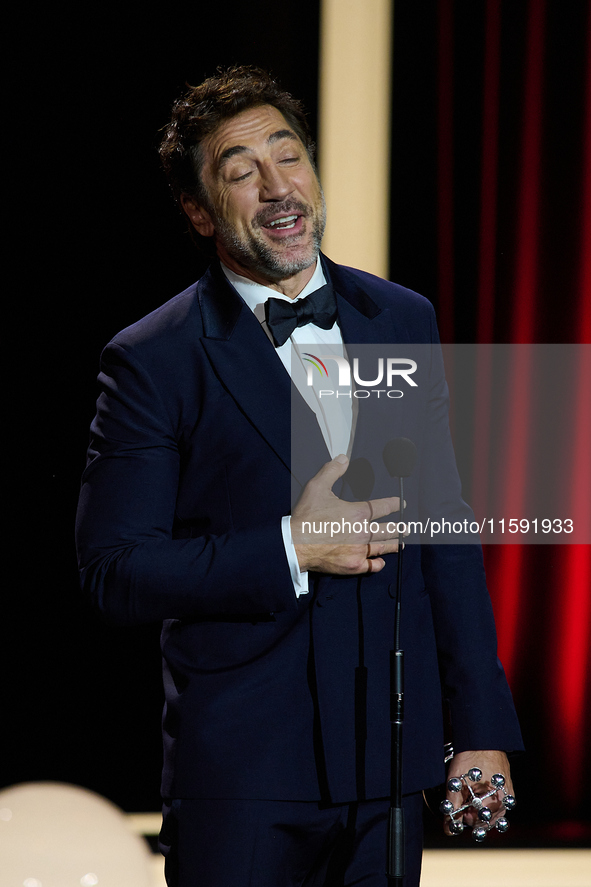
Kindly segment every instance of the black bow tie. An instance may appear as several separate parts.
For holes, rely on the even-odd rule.
[[[335,295],[331,284],[326,284],[305,298],[295,301],[289,301],[273,298],[269,298],[265,304],[265,315],[266,321],[276,347],[283,345],[297,327],[302,327],[311,323],[323,329],[330,329],[333,325],[337,318],[337,312]]]

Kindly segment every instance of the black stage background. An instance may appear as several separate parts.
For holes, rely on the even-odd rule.
[[[10,453],[5,463],[7,484],[16,494],[9,502],[3,635],[3,786],[30,780],[59,780],[86,786],[132,812],[159,808],[161,687],[157,627],[119,630],[101,623],[79,591],[73,540],[74,513],[94,404],[99,352],[112,335],[192,283],[205,267],[173,205],[154,150],[174,97],[220,65],[255,62],[269,68],[306,104],[316,130],[319,2],[304,0],[288,9],[253,0],[247,3],[175,3],[150,9],[139,3],[22,8],[11,32],[12,76],[5,177],[18,196],[12,219],[9,337],[5,392]],[[451,310],[441,297],[441,173],[437,154],[442,3],[396,0],[393,156],[392,277],[432,298],[458,340],[475,341],[476,244],[471,218],[474,188],[480,174],[480,142],[474,131],[474,66],[483,62],[474,38],[484,28],[485,3],[456,3],[456,39],[463,50],[455,56],[457,167],[454,257],[456,296]],[[529,763],[516,764],[529,784],[546,760],[541,751],[544,700],[529,692],[536,681],[533,664],[519,675],[518,695],[530,750]],[[566,58],[584,25],[587,4],[574,0],[564,37]],[[583,819],[583,808],[561,803],[559,795],[541,810],[542,820]],[[515,822],[532,820],[540,796],[523,785]],[[508,24],[514,43],[524,37],[526,2],[513,4],[515,22]],[[515,179],[509,150],[504,158],[509,192]],[[506,111],[519,121],[519,108]]]
[[[73,538],[76,503],[94,405],[99,355],[103,346],[117,332],[191,284],[206,267],[189,238],[161,172],[156,147],[172,103],[188,84],[199,82],[219,65],[253,62],[268,67],[305,102],[315,128],[318,67],[318,3],[303,0],[294,11],[271,16],[269,4],[260,1],[247,3],[171,3],[165,7],[131,3],[36,8],[14,33],[18,43],[14,70],[15,129],[11,127],[10,166],[22,179],[18,184],[22,214],[13,229],[18,256],[10,297],[17,319],[11,323],[11,373],[21,385],[11,422],[16,470],[8,470],[7,483],[15,485],[16,503],[10,521],[16,533],[7,554],[18,566],[4,594],[10,613],[3,626],[4,741],[1,783],[7,785],[27,780],[64,780],[89,787],[129,810],[159,810],[161,688],[158,627],[119,630],[101,623],[79,591]]]

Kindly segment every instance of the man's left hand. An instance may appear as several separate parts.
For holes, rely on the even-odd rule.
[[[505,777],[505,789],[507,793],[514,796],[513,786],[511,779],[509,762],[505,752],[494,750],[459,751],[451,760],[448,769],[447,779],[454,777],[460,777],[468,772],[471,768],[476,767],[482,771],[482,777],[479,783],[471,784],[476,795],[484,794],[492,788],[490,780],[493,774],[500,773]],[[485,803],[491,810],[493,815],[490,824],[491,828],[503,813],[502,800],[504,792],[500,791],[488,799]],[[470,794],[465,786],[461,793],[447,791],[446,797],[457,809],[469,800]],[[463,820],[466,826],[473,827],[477,822],[478,813],[471,808],[463,814]],[[444,832],[450,836],[449,826],[450,818],[445,816]]]

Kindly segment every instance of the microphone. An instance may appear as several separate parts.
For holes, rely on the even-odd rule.
[[[375,481],[375,477],[373,469],[370,462],[365,457],[359,457],[352,461],[344,475],[343,480],[348,483],[355,499],[362,501],[370,499],[373,489]]]
[[[364,577],[360,575],[357,579],[357,617],[359,664],[355,667],[354,685],[355,770],[357,795],[360,799],[365,797],[366,789],[366,768],[365,764],[367,737],[367,690],[368,672],[365,662],[365,644],[362,597],[362,582]],[[359,457],[351,462],[342,479],[348,484],[355,499],[359,501],[370,500],[375,481],[375,475],[371,463],[364,457]]]
[[[405,478],[410,476],[414,469],[418,456],[418,452],[415,444],[408,438],[401,437],[389,441],[385,446],[383,452],[383,461],[391,477]]]
[[[390,653],[390,711],[391,733],[391,805],[389,810],[387,872],[388,883],[393,886],[401,887],[404,879],[405,869],[404,849],[405,833],[404,812],[402,806],[402,739],[404,716],[404,654],[400,646],[401,601],[402,595],[402,563],[403,547],[401,539],[398,555],[394,624],[394,646]],[[401,437],[389,441],[385,446],[383,452],[383,460],[386,468],[391,477],[399,479],[400,495],[400,520],[404,513],[404,500],[403,479],[411,475],[416,464],[418,454],[416,446],[410,439]]]

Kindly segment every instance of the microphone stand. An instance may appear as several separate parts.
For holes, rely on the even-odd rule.
[[[390,884],[402,887],[405,870],[405,834],[404,813],[402,805],[402,748],[404,709],[404,652],[400,647],[400,634],[402,579],[403,545],[402,539],[399,535],[399,543],[396,588],[394,628],[394,647],[390,652],[390,711],[391,733],[391,804],[389,812],[387,877]],[[400,523],[404,516],[404,498],[403,479],[400,475]]]

